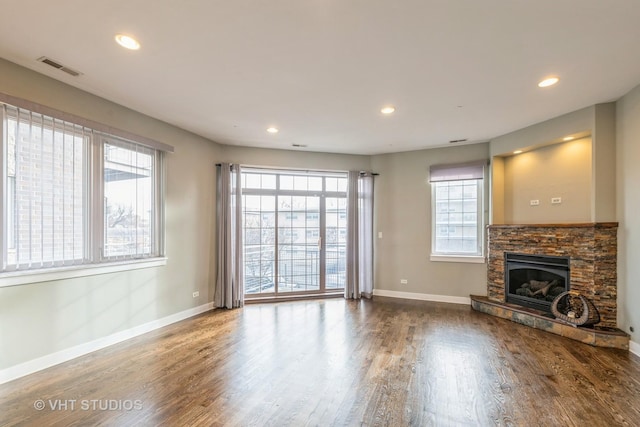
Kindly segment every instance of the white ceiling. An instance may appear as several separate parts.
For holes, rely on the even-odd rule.
[[[308,151],[366,154],[402,151],[447,145],[456,138],[479,142],[589,105],[616,100],[640,82],[640,0],[269,0],[55,0],[0,0],[0,57],[223,144],[290,149],[293,144],[305,144]],[[143,44],[139,52],[125,51],[112,40],[116,32],[133,35]],[[83,73],[77,79],[35,60],[45,55]],[[539,89],[536,82],[553,73],[562,79],[555,87]],[[390,103],[398,108],[394,115],[383,116],[379,109]],[[275,136],[264,131],[273,124],[281,129]]]

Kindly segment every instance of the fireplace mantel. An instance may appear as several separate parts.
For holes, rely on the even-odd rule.
[[[488,226],[488,252],[487,295],[490,300],[498,302],[505,302],[505,263],[504,256],[505,252],[514,252],[535,255],[566,256],[570,258],[570,276],[571,288],[579,292],[591,300],[599,311],[602,320],[599,326],[616,328],[617,324],[617,231],[618,223],[612,222],[556,224],[505,224]]]
[[[547,224],[494,224],[486,226],[488,229],[497,228],[519,228],[523,229],[532,228],[613,228],[618,228],[618,222],[601,222],[593,223],[569,223]]]

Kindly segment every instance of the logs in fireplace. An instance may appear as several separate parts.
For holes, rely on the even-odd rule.
[[[569,257],[565,257],[534,255],[505,252],[505,293],[507,302],[516,304],[550,313],[551,302],[560,294],[570,289],[569,273],[570,261]]]

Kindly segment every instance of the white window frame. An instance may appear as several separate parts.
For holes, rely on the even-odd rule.
[[[6,95],[0,93],[0,232],[0,287],[95,275],[165,265],[167,260],[165,256],[165,220],[164,202],[165,177],[164,160],[165,152],[173,152],[173,147],[142,138],[138,141],[130,134],[80,118]],[[85,149],[88,172],[85,177],[86,207],[83,220],[87,226],[83,242],[85,257],[82,264],[74,265],[53,265],[36,268],[27,268],[17,269],[6,265],[8,242],[8,204],[5,199],[8,195],[7,160],[8,135],[5,126],[6,121],[4,105],[24,111],[32,112],[80,126],[88,127],[89,140]],[[103,256],[102,249],[104,238],[104,200],[102,196],[104,187],[104,146],[111,140],[122,141],[154,151],[154,181],[152,198],[154,210],[152,230],[154,234],[152,251],[148,255],[125,258],[108,258]],[[19,101],[15,103],[6,102],[7,98]]]
[[[95,192],[98,196],[93,198],[94,212],[100,212],[101,216],[95,215],[94,238],[101,243],[93,249],[98,252],[94,254],[94,258],[104,262],[114,261],[119,262],[124,260],[154,258],[162,255],[163,251],[162,238],[161,224],[164,217],[163,210],[164,206],[161,181],[163,176],[163,156],[161,151],[153,149],[152,162],[153,181],[152,188],[152,202],[154,209],[152,220],[152,242],[149,254],[135,257],[107,256],[104,250],[104,241],[106,233],[105,215],[104,174],[105,145],[111,145],[130,150],[136,147],[126,147],[130,145],[141,145],[110,135],[100,134],[95,137],[94,149],[97,153],[95,167],[97,171],[94,182]]]
[[[484,208],[486,172],[484,166],[487,162],[473,162],[465,164],[453,165],[432,166],[431,171],[431,249],[430,260],[442,262],[485,263],[485,247],[484,240],[485,219]],[[468,180],[476,180],[477,194],[476,199],[477,205],[476,209],[477,219],[476,227],[477,239],[477,250],[475,253],[459,252],[436,252],[436,243],[437,231],[439,227],[446,227],[450,228],[455,225],[436,224],[437,212],[437,186],[438,182],[470,181]],[[466,175],[468,168],[477,170],[475,174]],[[439,178],[434,178],[437,174]],[[464,204],[464,197],[462,201]]]
[[[318,224],[318,244],[320,248],[319,277],[319,289],[300,291],[280,291],[279,258],[275,258],[275,284],[273,292],[267,292],[245,293],[245,300],[265,298],[288,298],[298,296],[344,293],[344,288],[327,287],[327,262],[335,261],[340,262],[339,258],[327,258],[327,244],[325,237],[327,228],[326,221],[326,198],[344,198],[346,203],[347,193],[346,182],[347,172],[329,171],[302,171],[286,169],[275,169],[242,166],[243,177],[254,173],[259,174],[263,173],[276,175],[274,188],[261,188],[247,187],[243,178],[242,185],[242,195],[261,196],[274,196],[277,200],[277,196],[313,196],[319,198]],[[307,190],[282,187],[283,177],[288,178],[292,176],[313,177],[322,177],[322,188]],[[344,178],[345,188],[327,189],[326,178]],[[284,211],[286,217],[290,220],[298,219],[300,214],[307,221],[310,212],[306,211]],[[276,235],[274,246],[277,255],[280,245],[278,234],[279,211],[276,202],[275,223]],[[294,235],[305,227],[299,228],[283,228],[284,234],[288,236]],[[341,235],[347,231],[343,228],[336,227]],[[243,222],[243,234],[245,231],[245,226]],[[243,292],[245,292],[245,286],[243,282]],[[300,231],[304,233],[306,238],[306,231]],[[346,254],[344,261],[346,266]],[[244,261],[248,262],[245,256]]]

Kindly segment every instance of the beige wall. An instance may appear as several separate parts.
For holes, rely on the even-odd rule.
[[[204,304],[212,300],[213,290],[209,262],[215,255],[212,247],[214,200],[215,163],[219,160],[220,147],[216,144],[160,121],[151,118],[0,59],[0,92],[19,97],[175,146],[175,153],[167,155],[166,226],[166,249],[168,261],[166,266],[90,277],[0,288],[0,369],[81,344],[191,308]],[[200,296],[194,299],[191,292],[200,291]]]
[[[619,225],[618,238],[618,326],[632,335],[632,340],[640,345],[640,264],[637,259],[640,252],[640,102],[640,85],[617,102],[617,147],[616,177],[617,185],[617,209]],[[632,326],[636,329],[632,334],[629,329]]]
[[[229,146],[224,146],[223,155],[224,161],[252,166],[287,168],[333,171],[347,171],[351,170],[364,171],[370,170],[371,166],[371,156],[335,154],[288,150],[260,149],[256,148]]]
[[[491,159],[491,165],[489,177],[490,182],[489,207],[489,223],[494,224],[505,224],[505,157],[496,156]]]
[[[549,146],[504,158],[504,223],[509,224],[562,223],[591,222],[591,192],[592,178],[591,167],[592,163],[591,138],[582,139]],[[560,197],[563,201],[559,204],[551,204],[551,198]],[[530,200],[539,200],[539,206],[530,206]]]
[[[471,294],[486,295],[486,264],[479,264],[430,261],[431,235],[431,191],[428,179],[429,165],[442,164],[488,159],[489,153],[488,143],[372,156],[372,169],[380,174],[375,180],[375,288],[381,290],[441,295],[448,296],[467,297]],[[401,279],[409,280],[407,284],[400,284]],[[382,232],[383,239],[378,239],[378,232]]]
[[[591,219],[595,222],[605,222],[616,221],[616,176],[614,172],[616,168],[616,103],[611,103],[595,105],[594,115],[592,167],[593,174],[592,181]]]

